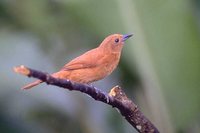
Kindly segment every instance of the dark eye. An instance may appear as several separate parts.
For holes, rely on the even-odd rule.
[[[116,40],[115,38],[115,42],[118,43],[119,41],[118,37]]]

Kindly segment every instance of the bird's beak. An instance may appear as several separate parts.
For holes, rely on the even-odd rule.
[[[132,36],[134,35],[132,34],[125,34],[124,36],[123,34],[122,41],[124,42],[125,41]]]

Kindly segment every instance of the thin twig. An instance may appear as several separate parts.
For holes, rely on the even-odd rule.
[[[85,84],[76,83],[69,80],[59,79],[53,77],[46,73],[31,69],[24,66],[18,66],[20,67],[15,67],[14,70],[15,72],[29,77],[33,77],[41,80],[49,84],[61,87],[69,90],[73,90],[82,92],[89,95],[90,96],[94,99],[98,101],[101,101],[119,110],[122,116],[124,116],[127,121],[140,133],[159,133],[159,132],[155,126],[148,120],[138,108],[136,104],[128,98],[121,88],[122,87],[117,86],[113,87],[108,94],[103,92],[95,87]]]

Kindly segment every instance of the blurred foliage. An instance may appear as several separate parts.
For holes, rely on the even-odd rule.
[[[32,110],[27,118],[28,122],[29,121],[37,122],[38,124],[48,128],[50,132],[55,132],[64,133],[68,131],[73,132],[77,132],[81,133],[82,132],[79,126],[81,125],[78,120],[76,123],[76,119],[71,118],[65,114],[54,109],[55,108],[43,107],[36,107],[36,110]],[[76,125],[76,128],[73,126]],[[56,118],[55,116],[56,113]]]
[[[97,133],[108,132],[115,133],[135,131],[117,112],[105,105],[97,103],[84,95],[71,92],[53,87],[42,85],[32,90],[23,92],[18,89],[23,85],[31,80],[14,74],[11,70],[12,66],[23,64],[39,70],[43,70],[50,73],[57,70],[69,60],[86,51],[97,46],[102,41],[105,36],[115,33],[134,33],[134,37],[128,41],[124,48],[121,61],[118,68],[112,75],[105,79],[96,83],[94,85],[107,91],[113,86],[117,84],[123,87],[128,94],[163,133],[174,132],[180,133],[199,132],[200,128],[200,86],[200,42],[200,5],[198,0],[188,1],[190,0],[158,0],[153,0],[149,1],[143,0],[104,0],[98,1],[86,0],[0,0],[0,50],[1,70],[0,109],[0,132],[40,132],[44,133],[71,132]]]

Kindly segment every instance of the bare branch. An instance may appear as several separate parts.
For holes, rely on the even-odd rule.
[[[73,90],[82,92],[89,95],[90,96],[94,99],[98,101],[100,101],[112,106],[112,107],[117,108],[120,112],[122,116],[124,116],[127,121],[140,133],[159,133],[159,132],[155,126],[148,120],[138,108],[136,104],[128,98],[121,88],[118,86],[113,87],[108,94],[105,93],[95,87],[85,84],[76,83],[69,80],[59,79],[53,77],[48,74],[35,70],[28,68],[24,66],[18,66],[20,67],[15,67],[14,70],[15,72],[29,77],[33,77],[41,80],[49,84],[61,87],[69,90]]]

